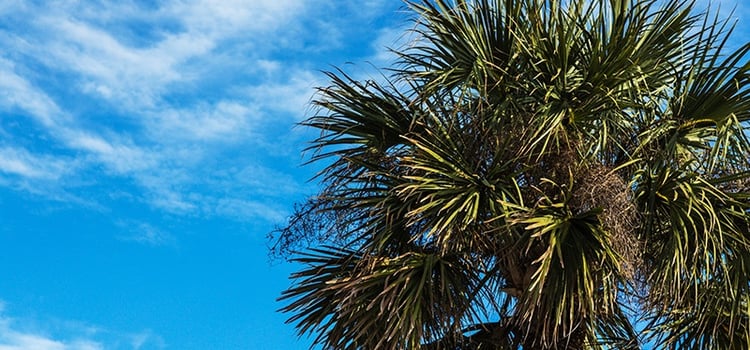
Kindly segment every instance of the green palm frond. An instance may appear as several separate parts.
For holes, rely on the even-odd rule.
[[[726,281],[716,280],[702,281],[689,290],[689,302],[677,303],[671,303],[652,315],[650,338],[661,348],[670,349],[747,349],[750,344],[750,310],[748,302],[750,296],[746,279],[742,281]]]
[[[342,71],[329,72],[330,86],[320,88],[313,104],[320,109],[302,124],[322,132],[310,145],[311,161],[323,163],[320,193],[295,211],[288,226],[277,231],[275,250],[286,252],[308,247],[290,256],[304,266],[282,298],[300,334],[315,334],[315,344],[332,349],[640,349],[648,341],[660,349],[743,349],[750,346],[750,134],[750,43],[727,53],[732,26],[713,12],[697,13],[694,1],[622,0],[419,0],[406,2],[414,14],[416,42],[394,51],[399,59],[383,79],[360,81]]]
[[[561,193],[562,202],[556,202],[545,196],[539,206],[520,216],[516,223],[523,226],[528,235],[528,250],[540,243],[545,249],[532,263],[533,272],[526,294],[519,300],[517,322],[528,326],[527,331],[536,341],[535,345],[544,348],[567,342],[574,348],[583,346],[585,342],[596,343],[596,334],[589,332],[598,318],[613,317],[619,312],[617,305],[618,282],[620,259],[610,245],[607,232],[603,230],[599,221],[600,207],[581,213],[573,213],[568,205],[568,193]]]
[[[448,89],[469,89],[484,90],[504,87],[500,80],[510,78],[505,70],[512,65],[514,40],[512,28],[517,25],[516,21],[522,13],[521,2],[509,0],[456,1],[454,5],[444,0],[435,1],[409,2],[409,6],[419,15],[414,31],[423,41],[419,44],[402,52],[398,51],[404,69],[396,72],[424,81],[424,88],[429,91]]]
[[[281,300],[291,301],[282,311],[296,312],[297,316],[290,318],[289,322],[297,322],[301,333],[319,333],[317,341],[335,349],[378,348],[416,348],[424,341],[439,339],[460,331],[463,324],[472,320],[476,315],[472,314],[467,296],[473,293],[477,286],[478,278],[462,258],[426,252],[413,252],[390,258],[359,254],[355,251],[329,247],[315,248],[309,253],[303,253],[293,260],[309,267],[293,276],[300,280],[295,288],[291,288],[282,295]]]

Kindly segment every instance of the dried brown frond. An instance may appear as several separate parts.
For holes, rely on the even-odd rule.
[[[638,269],[641,265],[642,253],[642,244],[637,237],[640,221],[638,212],[632,201],[632,192],[626,181],[625,181],[609,167],[600,164],[596,164],[580,170],[575,182],[570,206],[579,212],[585,212],[597,208],[601,208],[600,220],[603,227],[609,234],[609,239],[613,249],[623,258],[621,268],[626,277],[630,279],[634,278]]]

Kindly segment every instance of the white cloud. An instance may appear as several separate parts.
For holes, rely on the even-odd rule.
[[[247,97],[263,110],[270,112],[281,112],[294,115],[299,121],[306,117],[304,112],[309,103],[314,91],[314,87],[322,85],[319,75],[314,74],[308,71],[299,71],[293,70],[284,75],[288,77],[284,81],[268,82],[249,87],[245,90]],[[279,70],[272,66],[268,65],[270,69]]]
[[[165,142],[210,141],[220,140],[226,142],[241,136],[246,136],[251,130],[251,123],[259,118],[260,111],[255,110],[252,106],[234,101],[224,100],[212,105],[201,104],[192,108],[168,108],[153,112],[153,117],[149,122],[148,132],[152,137],[161,139]]]
[[[5,15],[3,14],[8,13],[23,7],[25,5],[25,1],[23,0],[7,0],[0,2],[0,15]]]
[[[61,113],[60,109],[52,99],[26,79],[19,75],[15,71],[15,64],[9,60],[0,58],[0,106],[5,109],[17,108],[28,113],[33,117],[46,126],[51,126],[55,124],[55,120]]]
[[[53,156],[35,155],[24,149],[11,147],[0,147],[0,173],[4,173],[18,175],[23,177],[35,179],[54,180],[58,179],[64,174],[72,170],[74,166],[71,161],[67,161]]]
[[[144,330],[144,331],[131,335],[127,338],[130,338],[130,344],[133,350],[138,350],[142,349],[145,345],[152,345],[159,349],[162,349],[166,347],[165,343],[161,336],[155,334],[150,330]]]
[[[303,2],[290,0],[254,1],[227,0],[222,2],[197,0],[193,1],[169,1],[161,3],[156,13],[147,19],[152,26],[166,28],[154,29],[161,34],[146,45],[135,45],[129,42],[130,36],[112,30],[106,25],[131,18],[147,17],[142,13],[155,10],[106,2],[100,6],[83,3],[67,2],[51,11],[46,9],[38,8],[35,24],[45,34],[44,41],[27,49],[34,56],[51,66],[63,67],[80,75],[80,87],[83,92],[97,95],[130,110],[152,107],[171,84],[178,82],[188,83],[199,78],[202,69],[200,63],[191,68],[191,63],[214,59],[216,47],[225,41],[240,38],[248,42],[256,42],[266,34],[273,33],[282,25],[286,26],[303,8]],[[91,14],[90,7],[96,7],[101,13]],[[105,17],[109,23],[103,23],[99,17]]]
[[[179,64],[192,57],[205,54],[213,48],[212,40],[199,35],[171,34],[154,47],[142,48],[127,46],[111,34],[90,24],[57,17],[49,17],[41,24],[56,32],[55,40],[35,48],[43,51],[49,56],[41,58],[48,64],[74,71],[80,75],[81,87],[84,92],[97,94],[102,98],[121,104],[132,109],[153,106],[168,84],[186,78],[179,70]],[[42,52],[34,52],[38,57]]]
[[[133,333],[109,331],[101,328],[84,325],[77,322],[65,321],[45,321],[41,327],[39,320],[23,319],[8,316],[5,310],[5,304],[0,300],[0,350],[111,350],[118,349],[137,350],[147,347],[151,349],[164,349],[166,345],[162,337],[148,329]],[[55,334],[50,334],[52,329],[56,329]]]
[[[68,341],[66,340],[54,339],[48,336],[38,332],[20,330],[16,329],[13,320],[4,316],[0,316],[0,350],[95,350],[104,349],[103,345],[95,341],[78,339]]]
[[[208,33],[215,36],[225,36],[241,31],[264,32],[272,31],[285,24],[294,16],[303,10],[304,2],[296,0],[256,0],[252,1],[234,0],[215,1],[211,0],[199,0],[195,1],[180,2],[176,1],[165,7],[176,17],[182,18],[189,32]]]
[[[81,191],[90,202],[117,200],[107,194],[122,193],[116,198],[180,215],[224,216],[240,220],[257,219],[275,221],[284,215],[279,197],[297,195],[308,175],[300,179],[287,174],[291,166],[283,162],[248,167],[252,163],[299,154],[298,131],[292,131],[293,123],[304,118],[314,86],[322,85],[319,63],[307,53],[318,54],[341,46],[349,25],[357,24],[383,9],[389,1],[375,0],[354,4],[326,0],[315,4],[294,0],[170,0],[153,3],[137,2],[59,0],[51,3],[6,2],[0,8],[0,22],[12,23],[0,28],[0,44],[6,48],[0,59],[0,109],[14,109],[33,118],[38,139],[18,131],[0,149],[0,185],[58,198],[70,198]],[[100,186],[107,189],[86,192],[88,186]],[[28,144],[35,145],[34,152],[23,151]],[[145,234],[144,242],[158,238]],[[112,189],[109,183],[125,186]],[[35,186],[44,180],[49,186]]]
[[[120,175],[128,174],[153,168],[158,166],[158,153],[154,153],[136,145],[122,141],[108,140],[99,135],[77,130],[60,130],[68,146],[74,149],[85,151],[96,159],[96,161],[105,165],[111,170]]]
[[[126,233],[120,237],[123,241],[128,241],[154,247],[163,246],[174,246],[177,242],[175,236],[148,223],[131,221],[129,222],[120,222],[119,225]],[[138,339],[142,338],[146,335],[140,335]]]
[[[255,219],[262,219],[268,222],[282,222],[288,214],[286,211],[274,208],[267,203],[237,198],[217,198],[214,203],[211,203],[208,209],[219,215],[237,219],[241,221]]]
[[[182,193],[164,189],[153,191],[147,199],[152,206],[165,210],[170,213],[185,214],[195,213],[198,206],[190,200],[184,197]]]

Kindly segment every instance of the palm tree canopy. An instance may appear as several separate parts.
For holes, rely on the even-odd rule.
[[[281,298],[300,334],[314,334],[315,343],[331,349],[641,349],[647,342],[660,349],[750,349],[750,63],[750,42],[733,51],[725,49],[733,27],[710,11],[698,12],[691,1],[627,0],[424,0],[407,2],[414,15],[413,43],[394,51],[400,57],[383,80],[358,80],[342,71],[329,72],[330,86],[320,88],[314,103],[318,112],[303,123],[322,132],[312,143],[313,161],[324,161],[320,193],[298,208],[287,225],[273,234],[274,251],[304,265]]]

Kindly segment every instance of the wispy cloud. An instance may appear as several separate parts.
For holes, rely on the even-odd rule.
[[[113,332],[96,327],[88,326],[75,322],[50,321],[46,326],[41,326],[39,321],[34,321],[30,319],[19,319],[7,315],[4,303],[0,301],[0,350],[111,350],[115,349],[130,350],[137,350],[145,348],[161,349],[165,348],[165,342],[161,337],[150,330],[145,330],[133,333]]]
[[[306,106],[309,104],[314,87],[322,85],[319,75],[313,73],[309,71],[297,71],[293,69],[290,72],[289,68],[278,65],[269,69],[275,74],[283,74],[289,77],[283,81],[274,81],[267,83],[260,83],[256,85],[245,88],[243,92],[252,103],[266,112],[281,112],[285,114],[296,116],[300,121],[305,115]],[[267,64],[270,62],[263,62]]]
[[[223,100],[213,104],[201,103],[189,108],[183,107],[166,108],[162,110],[151,112],[153,119],[147,122],[149,127],[146,132],[153,138],[160,138],[167,143],[198,142],[237,141],[237,137],[244,136],[252,132],[252,124],[261,117],[257,107],[236,101]]]
[[[57,105],[49,96],[26,79],[17,72],[15,63],[6,59],[0,58],[0,106],[7,110],[19,110],[26,113],[46,126],[51,126],[55,124],[54,119],[62,113]]]
[[[269,49],[263,38],[289,29],[287,23],[302,13],[303,2],[288,0],[267,1],[165,1],[155,6],[132,3],[59,1],[49,6],[23,2],[5,3],[0,14],[6,21],[22,25],[11,18],[29,17],[25,31],[0,31],[0,41],[8,51],[0,59],[0,110],[15,110],[32,118],[57,148],[74,157],[75,169],[65,166],[71,159],[61,158],[38,149],[33,152],[12,144],[0,149],[0,173],[23,178],[57,180],[65,173],[86,172],[91,179],[113,176],[131,180],[144,191],[139,196],[155,208],[208,215],[253,216],[252,208],[265,213],[264,203],[236,198],[212,198],[210,193],[216,189],[201,188],[201,172],[209,176],[214,171],[201,165],[229,148],[243,147],[249,149],[257,147],[270,113],[292,113],[303,105],[314,74],[302,70],[294,77],[277,75],[279,71],[265,55]],[[225,68],[246,70],[243,80],[216,81],[215,76],[232,76]],[[71,84],[63,90],[43,84],[56,76],[64,76]],[[217,91],[203,94],[206,83]],[[47,72],[46,77],[37,74],[40,69]],[[253,51],[238,52],[239,46]],[[206,203],[213,203],[214,208],[205,208]],[[93,103],[105,109],[88,107]]]
[[[43,155],[35,155],[24,149],[13,147],[0,147],[0,174],[4,173],[6,174],[19,176],[32,179],[57,180],[66,173],[73,171],[75,166],[68,161],[57,156]]]
[[[303,7],[302,2],[285,0],[263,1],[172,1],[160,2],[157,8],[139,7],[130,2],[125,5],[112,2],[103,2],[99,4],[64,1],[50,9],[39,7],[34,24],[42,41],[36,45],[23,47],[26,53],[45,64],[74,73],[82,91],[110,101],[127,110],[156,107],[164,93],[175,84],[196,84],[216,73],[215,58],[233,54],[225,44],[237,42],[263,44],[259,38],[276,33],[278,28],[291,20]],[[243,52],[237,59],[256,60],[262,58]],[[150,35],[131,29],[134,25],[145,26]],[[263,45],[254,45],[253,49],[258,52]]]
[[[156,334],[150,330],[145,330],[138,333],[128,335],[129,340],[133,350],[139,350],[147,346],[150,346],[158,349],[162,349],[166,348],[166,344],[162,337]]]
[[[287,175],[297,171],[302,134],[292,126],[305,117],[314,86],[323,84],[320,62],[330,51],[342,48],[351,28],[365,31],[358,24],[393,3],[383,0],[350,3],[328,0],[312,3],[294,0],[221,1],[199,0],[171,0],[156,2],[77,1],[63,0],[47,4],[31,2],[4,2],[0,9],[0,43],[5,49],[0,55],[0,112],[11,112],[34,129],[34,133],[15,130],[0,148],[0,184],[51,198],[69,198],[86,191],[86,200],[107,205],[112,193],[127,193],[129,201],[174,214],[192,216],[219,216],[241,221],[258,220],[277,223],[286,213],[279,200],[304,195],[308,175]],[[108,191],[87,191],[88,186],[110,187]],[[0,119],[0,135],[11,121]],[[368,42],[363,51],[380,51]],[[30,186],[31,180],[46,186]],[[362,32],[375,40],[375,34]]]
[[[128,241],[154,247],[165,246],[175,246],[177,243],[176,237],[170,233],[162,229],[156,227],[148,223],[133,221],[121,221],[119,225],[125,233],[119,237],[124,241]]]
[[[286,217],[288,213],[281,209],[276,208],[268,203],[238,198],[220,198],[210,205],[215,214],[240,220],[261,220],[269,222],[280,222]]]

